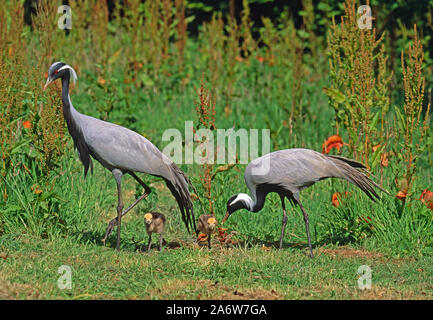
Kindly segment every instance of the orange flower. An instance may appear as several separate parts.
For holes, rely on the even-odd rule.
[[[98,83],[101,85],[105,85],[106,81],[106,80],[99,76],[98,79]]]
[[[338,207],[340,204],[341,199],[342,201],[342,197],[345,198],[349,195],[349,192],[345,191],[343,195],[339,192],[335,192],[332,196],[332,205],[336,207]]]
[[[380,147],[380,144],[376,144],[378,145],[374,145],[372,148],[373,153],[377,151],[376,150]]]
[[[402,200],[406,198],[407,194],[407,193],[403,191],[399,191],[396,196],[398,199]]]
[[[330,136],[322,145],[322,153],[327,154],[328,154],[331,149],[336,148],[339,152],[340,150],[340,148],[344,145],[348,145],[343,142],[341,137],[338,135],[332,135],[334,136]]]
[[[381,164],[383,167],[387,167],[389,163],[388,158],[388,153],[383,153],[381,156]]]
[[[260,61],[258,62],[263,63],[265,60],[265,58],[260,56],[256,56],[257,61]]]
[[[422,193],[419,199],[417,200],[421,200],[429,209],[433,210],[433,192],[432,192],[427,189],[425,189]]]
[[[238,56],[236,56],[235,59],[239,62],[243,62],[244,59],[242,57]]]
[[[28,129],[32,128],[31,127],[31,122],[27,120],[23,122],[23,127],[24,127]]]
[[[381,166],[386,167],[387,167],[389,163],[388,158],[388,154],[387,152],[383,152],[381,155]],[[373,154],[377,149],[381,147],[381,145],[379,144],[377,144],[372,147]]]
[[[342,195],[338,192],[337,192],[333,194],[332,197],[332,204],[334,207],[338,207],[340,203],[339,200],[339,199],[341,196]]]
[[[33,192],[34,193],[37,195],[41,194],[43,192],[39,185],[35,184],[31,187],[31,189]]]
[[[48,73],[46,71],[44,74],[44,78],[47,79],[48,77]]]

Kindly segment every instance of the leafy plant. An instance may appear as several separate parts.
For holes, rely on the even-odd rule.
[[[380,46],[383,40],[383,35],[377,40],[375,29],[360,29],[357,24],[357,18],[354,0],[346,0],[345,5],[345,16],[341,18],[341,23],[336,25],[334,18],[328,36],[328,48],[330,72],[332,87],[324,89],[335,112],[335,123],[336,135],[343,128],[347,130],[349,137],[349,146],[354,158],[362,161],[368,168],[375,167],[379,162],[379,156],[383,149],[379,149],[371,156],[372,146],[380,143],[384,147],[384,132],[383,125],[390,105],[388,88],[391,76],[386,67],[387,60],[383,45]]]
[[[426,140],[429,129],[429,120],[430,102],[423,113],[423,104],[425,84],[425,79],[422,73],[422,66],[424,57],[423,48],[420,41],[417,36],[415,24],[413,43],[408,47],[406,60],[404,52],[401,55],[401,61],[403,72],[403,78],[405,97],[405,101],[402,113],[398,107],[395,107],[397,126],[395,130],[398,137],[402,137],[403,141],[399,143],[399,147],[395,147],[395,153],[399,161],[395,167],[397,187],[399,191],[404,204],[406,200],[406,195],[411,195],[412,188],[417,169],[417,162],[421,155],[432,143],[432,139]],[[403,163],[405,167],[402,171],[398,164]]]

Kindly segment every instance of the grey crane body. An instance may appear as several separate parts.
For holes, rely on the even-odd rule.
[[[303,213],[305,222],[310,253],[313,257],[309,229],[308,214],[300,202],[299,193],[304,189],[323,179],[330,178],[342,178],[361,188],[372,200],[380,199],[373,187],[387,192],[358,169],[366,169],[363,165],[355,161],[341,157],[324,155],[313,150],[296,148],[277,151],[265,155],[250,162],[244,173],[245,182],[252,196],[241,193],[230,198],[227,203],[227,212],[223,220],[224,223],[232,213],[240,209],[246,209],[252,212],[258,212],[263,208],[267,193],[274,192],[280,194],[283,210],[282,230],[280,240],[280,249],[282,245],[287,218],[284,201],[286,197],[293,205],[297,204]]]
[[[63,113],[70,133],[72,137],[80,159],[84,165],[85,175],[92,166],[92,157],[102,164],[107,169],[111,171],[116,181],[118,194],[117,217],[110,221],[103,239],[104,244],[116,223],[117,225],[117,248],[119,251],[121,217],[150,194],[151,190],[134,172],[140,172],[163,178],[178,204],[185,224],[188,230],[190,226],[196,229],[192,203],[188,187],[192,185],[188,178],[177,166],[146,138],[133,131],[118,125],[79,113],[73,106],[69,94],[69,84],[71,76],[75,82],[76,74],[71,67],[61,62],[54,62],[49,69],[47,82],[45,88],[53,81],[62,78],[62,91]],[[144,194],[140,197],[124,211],[121,193],[121,178],[126,172],[136,179],[145,190]]]
[[[171,161],[162,153],[148,140],[144,137],[133,131],[118,125],[97,119],[86,115],[80,114],[74,109],[75,113],[74,117],[74,121],[80,124],[80,130],[82,131],[85,142],[88,147],[90,155],[97,160],[106,168],[111,171],[117,168],[125,172],[129,171],[136,172],[140,172],[163,177],[172,181],[172,172],[170,168]]]

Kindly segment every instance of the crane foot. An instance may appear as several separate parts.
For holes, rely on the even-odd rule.
[[[107,227],[105,235],[102,241],[105,247],[105,245],[106,241],[109,236],[112,232],[115,226],[117,226],[117,217],[113,219],[112,219],[109,223]]]

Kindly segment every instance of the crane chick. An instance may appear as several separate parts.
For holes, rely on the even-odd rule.
[[[151,247],[151,237],[152,233],[157,233],[160,235],[159,240],[159,251],[163,250],[162,249],[162,245],[163,237],[162,233],[165,225],[166,219],[164,215],[160,213],[156,212],[145,213],[144,217],[146,230],[149,236],[148,248],[147,251],[150,251]]]
[[[199,217],[198,222],[198,230],[204,234],[206,234],[208,238],[208,247],[210,250],[211,246],[211,234],[215,232],[217,224],[218,223],[213,214],[204,214]]]

